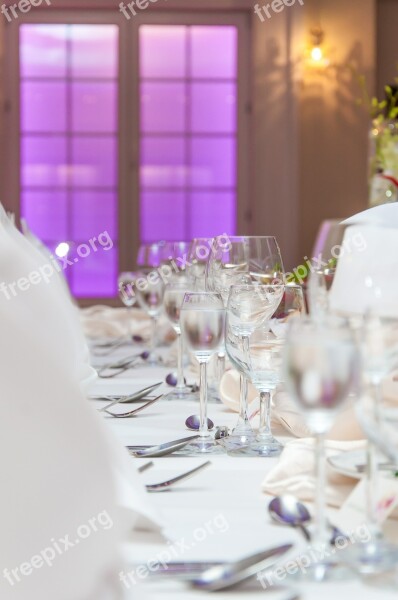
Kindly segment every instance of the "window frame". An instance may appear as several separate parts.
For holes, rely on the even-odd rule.
[[[119,26],[119,96],[118,145],[119,152],[118,183],[119,272],[131,270],[134,265],[140,242],[140,188],[139,171],[140,167],[139,72],[139,26],[144,25],[232,25],[238,28],[238,81],[237,170],[237,229],[240,234],[249,234],[251,209],[250,194],[250,175],[251,163],[249,150],[250,146],[251,83],[250,72],[251,14],[244,10],[207,11],[189,10],[180,11],[162,10],[158,10],[147,10],[128,20],[113,7],[109,10],[105,8],[86,10],[50,7],[32,11],[5,25],[5,71],[4,75],[5,93],[4,111],[5,121],[4,137],[7,145],[4,166],[5,178],[1,185],[8,209],[15,213],[16,218],[19,223],[21,190],[20,173],[20,88],[19,65],[19,26],[26,23],[115,25]],[[120,304],[117,298],[77,298],[78,303],[82,306],[89,306],[98,302],[115,307]]]

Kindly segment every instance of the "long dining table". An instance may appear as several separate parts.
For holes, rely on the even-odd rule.
[[[274,524],[268,514],[269,497],[262,490],[261,485],[268,471],[275,466],[278,458],[239,457],[226,455],[187,457],[174,455],[151,459],[154,465],[140,475],[144,484],[160,482],[185,472],[210,459],[211,465],[200,473],[167,492],[148,494],[148,501],[156,512],[163,527],[163,534],[152,532],[133,532],[124,549],[127,567],[120,584],[131,591],[131,597],[140,600],[192,600],[206,596],[208,592],[194,589],[187,583],[172,575],[171,562],[213,562],[234,561],[256,552],[287,543],[293,544],[293,548],[281,561],[282,566],[292,557],[305,553],[310,548],[299,530]],[[199,413],[198,400],[170,401],[165,397],[134,418],[116,419],[102,413],[106,423],[123,446],[153,445],[185,437],[191,434],[185,426],[186,417]],[[364,600],[394,598],[397,592],[379,587],[373,580],[365,581],[353,576],[346,581],[317,583],[299,582],[288,583],[285,577],[271,583],[254,579],[242,587],[217,593],[218,599],[235,598],[239,600],[253,597],[286,600],[297,598],[312,600],[332,600],[359,596]],[[99,379],[91,385],[89,396],[132,393],[156,382],[164,382],[155,393],[166,395],[172,389],[165,382],[166,375],[173,370],[170,366],[151,366],[141,364],[112,379]],[[232,429],[238,415],[230,411],[221,403],[209,403],[208,414],[217,426],[225,425]],[[96,366],[130,355],[133,351],[125,346],[106,357],[93,356],[92,361]],[[277,428],[274,433],[284,444],[292,439],[286,431]],[[166,573],[160,574],[147,567],[157,562],[166,564]],[[137,469],[149,460],[131,457],[131,469]],[[113,409],[122,412],[140,406],[129,404]],[[104,401],[91,400],[92,405],[98,409],[104,406]],[[191,384],[195,375],[189,371],[186,377]]]

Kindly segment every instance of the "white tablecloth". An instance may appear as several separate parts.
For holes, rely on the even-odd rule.
[[[168,544],[155,535],[144,534],[134,537],[126,547],[126,554],[129,564],[128,571],[140,588],[131,583],[131,598],[150,600],[189,600],[201,597],[207,593],[192,590],[185,584],[170,580],[138,577],[135,565],[157,560],[170,554],[173,561],[198,560],[232,560],[279,544],[294,542],[296,555],[308,548],[299,532],[272,524],[267,513],[269,498],[261,492],[261,481],[277,459],[261,458],[239,458],[226,456],[209,457],[213,465],[202,473],[169,492],[148,495],[148,499],[159,512],[166,526],[165,532],[169,539]],[[144,445],[161,443],[189,435],[184,423],[187,416],[198,413],[197,402],[182,402],[162,400],[136,418],[121,420],[103,417],[124,445]],[[392,598],[394,593],[369,586],[356,580],[337,583],[296,585],[294,589],[299,589],[301,598],[323,600],[359,596],[364,600]],[[112,380],[100,380],[90,389],[90,394],[126,393],[164,379],[170,368],[152,368],[144,366],[128,372]],[[179,474],[202,463],[207,458],[177,457],[154,459],[155,466],[141,475],[145,483],[155,483]],[[222,405],[209,404],[209,415],[216,424],[232,426],[238,417]],[[244,589],[217,594],[218,599],[232,598],[263,597],[265,593],[258,582],[254,582],[250,591]],[[267,599],[292,598],[292,591],[286,590],[266,594]],[[133,351],[125,348],[110,357],[116,359]],[[282,441],[289,439],[285,432],[275,431]],[[132,459],[132,465],[144,464],[144,459]],[[101,407],[103,403],[92,401],[93,407]],[[159,392],[171,390],[165,385]],[[106,360],[95,358],[97,364]]]

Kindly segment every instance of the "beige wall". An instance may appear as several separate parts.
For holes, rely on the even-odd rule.
[[[290,268],[311,252],[318,228],[323,219],[346,217],[367,207],[367,163],[369,118],[365,111],[354,104],[360,90],[346,67],[350,64],[355,66],[358,72],[366,74],[371,90],[374,86],[375,46],[376,40],[375,0],[305,0],[304,8],[298,4],[262,23],[257,17],[253,17],[253,121],[251,162],[252,166],[252,218],[250,230],[254,234],[276,234],[282,248],[286,266]],[[319,17],[326,33],[325,45],[332,64],[327,70],[315,72],[307,67],[304,58],[309,39],[308,32]]]
[[[326,0],[321,3],[321,19],[326,34],[325,45],[329,50],[333,66],[322,74],[311,74],[308,70],[304,72],[299,98],[300,112],[300,216],[299,253],[301,257],[311,251],[313,240],[320,222],[324,219],[346,217],[367,207],[367,163],[369,118],[365,111],[355,105],[355,99],[359,94],[358,88],[344,68],[348,64],[353,64],[359,72],[366,75],[371,89],[374,83],[375,45],[375,0]],[[312,10],[315,3],[307,0],[307,29],[312,23]]]

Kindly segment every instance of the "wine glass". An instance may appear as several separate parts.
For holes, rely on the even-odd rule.
[[[383,573],[391,569],[398,563],[398,546],[385,539],[379,520],[378,501],[379,479],[378,464],[383,452],[387,452],[391,460],[396,460],[397,456],[391,456],[397,440],[395,432],[398,415],[390,407],[383,405],[382,385],[384,378],[390,374],[398,365],[398,321],[393,319],[383,319],[369,311],[364,318],[360,334],[364,382],[370,392],[358,403],[357,411],[359,420],[368,437],[366,479],[366,504],[367,526],[371,535],[370,541],[357,547],[351,547],[345,552],[346,560],[360,572],[366,574],[374,574]],[[385,411],[389,418],[385,418]],[[390,435],[392,428],[394,433]]]
[[[170,242],[166,242],[162,251],[162,257],[161,264],[170,266],[171,272],[171,276],[174,277],[181,274],[186,275],[188,257],[190,250],[191,242],[185,241],[172,241]]]
[[[247,285],[231,286],[227,305],[226,344],[227,352],[231,360],[243,377],[248,378],[251,371],[250,338],[254,331],[272,316],[277,308],[282,298],[284,290],[284,284],[268,285],[251,284]],[[249,451],[254,436],[249,422],[251,435],[246,435],[247,428],[246,419],[248,422],[246,402],[241,402],[239,419],[237,425],[226,442],[230,451],[238,450],[240,455],[245,455],[244,451]]]
[[[280,251],[275,237],[267,236],[254,237],[242,236],[235,237],[219,236],[214,239],[212,251],[209,257],[206,273],[207,290],[221,294],[226,308],[230,289],[234,285],[255,283],[262,284],[284,284],[284,270]],[[247,395],[248,387],[246,377],[241,373],[240,388],[240,416],[237,425],[232,433],[237,448],[247,446],[248,439],[253,438],[254,434],[248,418]]]
[[[207,265],[213,246],[213,238],[194,238],[191,243],[191,246],[188,258],[187,269],[189,276],[194,280],[195,291],[206,291],[206,271]]]
[[[217,352],[224,339],[225,311],[222,299],[219,294],[198,292],[185,294],[181,312],[181,328],[187,348],[194,354],[200,365],[200,419],[199,440],[191,444],[184,450],[184,454],[219,454],[224,452],[223,447],[217,444],[212,437],[208,429],[207,418],[207,365],[213,354]]]
[[[325,510],[326,468],[324,440],[326,433],[330,430],[337,415],[344,407],[350,393],[358,391],[360,375],[360,354],[352,331],[346,321],[335,317],[328,317],[321,321],[314,321],[307,318],[293,320],[288,331],[283,359],[283,374],[287,389],[301,410],[306,423],[316,438],[315,470],[316,476],[316,508],[315,529],[312,542],[314,547],[328,547],[330,539]],[[320,581],[333,573],[333,565],[325,559],[308,568],[307,574],[310,579]]]
[[[161,364],[161,360],[156,356],[157,338],[157,323],[163,307],[163,301],[165,285],[159,274],[153,271],[149,272],[143,269],[143,277],[137,282],[136,289],[137,300],[141,308],[147,313],[151,320],[152,332],[150,350],[150,354],[147,362],[151,365]]]
[[[137,277],[137,273],[129,272],[121,272],[118,278],[118,286],[119,296],[123,303],[127,308],[132,308],[135,304],[137,300],[136,296],[134,291],[135,281]]]
[[[242,360],[241,365],[246,370],[246,374],[260,393],[260,424],[258,433],[254,441],[241,451],[243,455],[256,455],[266,457],[279,455],[283,447],[273,436],[271,428],[271,406],[274,393],[277,387],[282,381],[282,357],[289,323],[293,320],[305,316],[305,301],[301,286],[295,285],[287,285],[284,289],[282,299],[272,317],[259,327],[254,330],[250,337],[248,355],[248,360]],[[231,338],[231,333],[227,331],[227,347],[232,357],[234,353]],[[231,361],[235,364],[233,357]]]
[[[153,243],[142,244],[139,249],[137,257],[137,266],[141,267],[145,269],[155,268],[160,266],[164,255],[165,247],[166,242],[162,241]]]
[[[186,386],[183,371],[183,344],[180,321],[181,309],[185,294],[193,287],[192,282],[188,277],[178,276],[165,286],[164,301],[164,306],[166,314],[173,328],[177,335],[178,345],[177,374],[177,384],[175,390],[165,396],[169,400],[193,399],[191,389]]]

